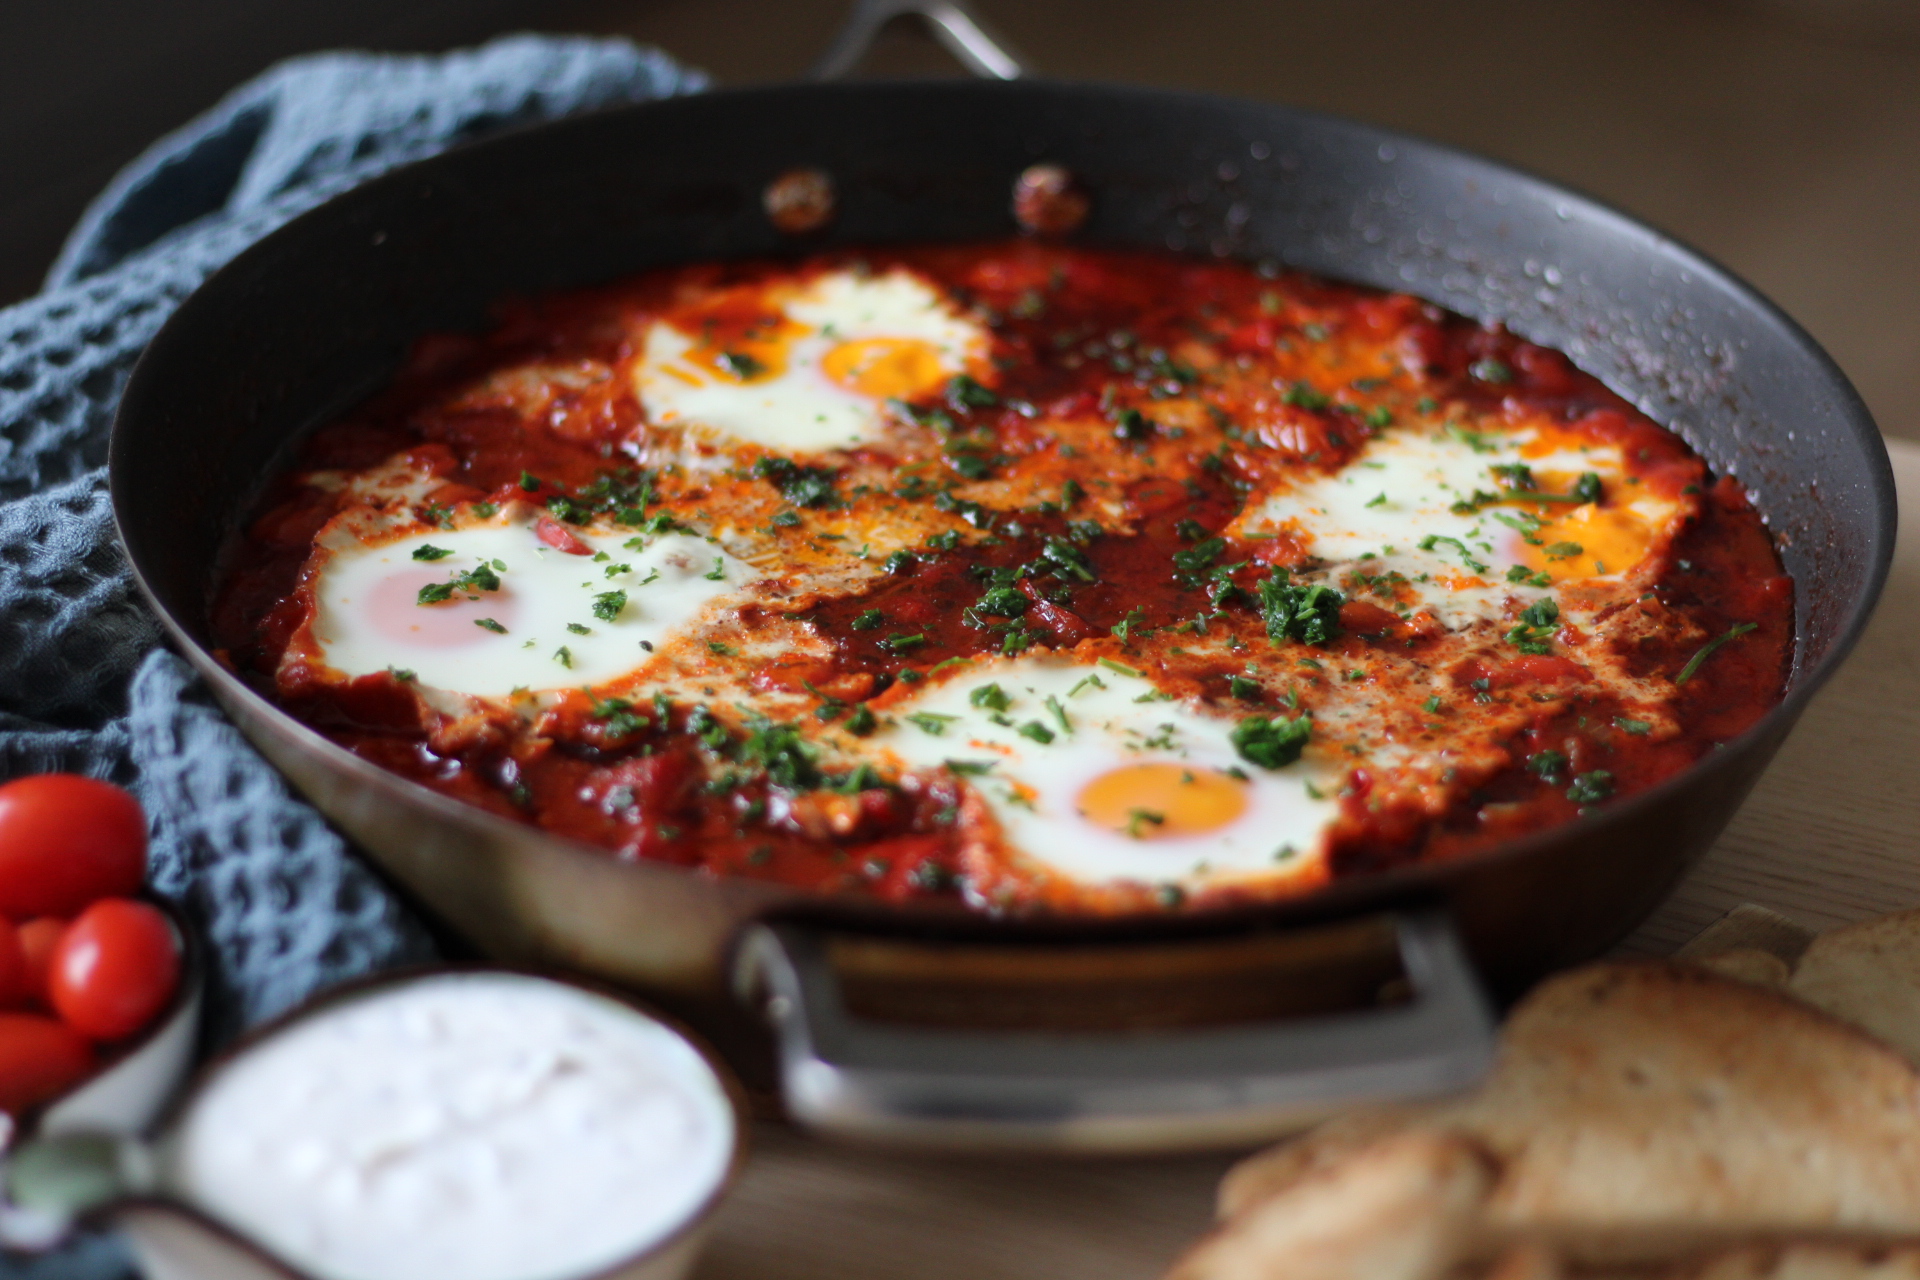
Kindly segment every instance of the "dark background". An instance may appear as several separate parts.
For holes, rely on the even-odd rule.
[[[1208,90],[1331,110],[1469,147],[1591,191],[1695,244],[1758,284],[1823,341],[1855,380],[1888,433],[1920,438],[1920,0],[1340,0],[978,0],[977,7],[1043,74]],[[279,57],[329,47],[435,51],[515,30],[614,32],[653,42],[732,85],[797,77],[829,39],[850,0],[89,0],[0,0],[0,304],[33,292],[71,222],[112,173],[149,143]],[[894,29],[866,67],[873,74],[951,73],[951,63],[910,31]]]

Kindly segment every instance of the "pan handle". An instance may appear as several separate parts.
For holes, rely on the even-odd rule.
[[[920,972],[937,977],[957,965],[981,973],[978,946],[861,941],[788,922],[754,926],[737,952],[736,985],[743,998],[759,1002],[778,1039],[784,1102],[793,1119],[837,1136],[924,1146],[1130,1152],[1249,1145],[1302,1127],[1344,1105],[1441,1094],[1472,1084],[1490,1064],[1497,1023],[1446,914],[1418,910],[1374,921],[1397,964],[1399,1001],[1350,1011],[1248,1019],[1245,992],[1262,990],[1254,971],[1196,967],[1193,954],[1217,943],[1164,944],[1128,977],[1125,966],[1143,956],[1137,943],[1094,959],[1134,989],[1175,968],[1197,975],[1204,1001],[1241,1001],[1240,1016],[1220,1025],[1048,1030],[1045,1003],[1036,1023],[986,1030],[870,1017],[871,998],[860,996],[860,955],[875,948],[921,948]],[[1050,972],[1089,971],[1089,949],[1053,950],[1024,949]],[[1071,1021],[1100,996],[1054,982],[1045,998]],[[1328,981],[1301,969],[1293,980],[1269,978],[1267,994],[1311,995]],[[1004,970],[1017,949],[1001,947],[989,963]]]
[[[881,29],[897,16],[918,16],[949,53],[977,78],[1013,80],[1029,73],[1006,43],[988,32],[964,0],[859,0],[829,47],[809,71],[809,78],[820,82],[842,79],[864,58]]]

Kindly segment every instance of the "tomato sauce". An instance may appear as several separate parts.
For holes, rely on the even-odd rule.
[[[1434,742],[1471,727],[1485,739],[1478,767],[1434,785],[1397,784],[1356,750],[1327,843],[1328,875],[1347,875],[1483,849],[1659,783],[1750,726],[1781,697],[1791,657],[1793,593],[1763,522],[1731,477],[1714,477],[1685,445],[1558,354],[1414,299],[1240,264],[1018,243],[832,255],[812,262],[703,265],[504,306],[490,331],[425,339],[388,390],[313,436],[236,547],[214,617],[225,658],[293,713],[365,758],[438,791],[614,852],[823,891],[854,890],[890,899],[963,894],[982,906],[1075,907],[1048,895],[987,900],[967,881],[968,781],[941,773],[879,776],[812,758],[794,741],[883,709],[954,660],[1035,647],[1130,663],[1177,695],[1249,711],[1246,673],[1265,663],[1257,706],[1278,713],[1281,681],[1296,706],[1371,686],[1390,704],[1418,678],[1446,683],[1423,723],[1389,733]],[[750,730],[679,691],[641,701],[623,722],[596,691],[551,697],[535,711],[447,714],[393,675],[331,676],[293,643],[314,610],[309,568],[319,531],[350,501],[335,478],[398,465],[428,479],[409,509],[429,526],[457,507],[559,498],[554,547],[611,481],[647,476],[649,507],[706,531],[728,518],[795,559],[853,555],[860,529],[903,520],[937,530],[849,588],[746,603],[734,624],[744,636],[793,627],[813,643],[739,677],[778,706]],[[1391,575],[1347,574],[1332,638],[1276,657],[1254,600],[1267,574],[1314,569],[1313,547],[1286,529],[1255,539],[1229,529],[1274,486],[1341,472],[1397,423],[1443,419],[1463,435],[1521,419],[1620,454],[1627,484],[1683,506],[1685,519],[1626,588],[1588,596],[1590,612],[1530,646],[1495,638],[1468,651]],[[811,457],[735,448],[727,466],[688,466],[648,420],[630,374],[653,320],[737,286],[850,265],[865,273],[904,267],[937,285],[991,337],[991,393],[959,383],[901,406],[894,436]],[[703,312],[707,341],[753,352],[783,319],[730,294]],[[1621,691],[1657,689],[1677,729],[1654,731]],[[1603,680],[1583,646],[1602,634],[1617,663]]]

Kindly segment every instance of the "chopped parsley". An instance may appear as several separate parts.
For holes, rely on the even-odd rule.
[[[722,581],[725,577],[725,562],[724,557],[716,556],[713,568],[707,573],[702,575],[705,580],[716,581]]]
[[[1049,694],[1044,701],[1045,708],[1056,718],[1062,732],[1072,733],[1072,725],[1067,713],[1057,697]]]
[[[626,606],[628,599],[627,593],[623,590],[613,590],[595,595],[592,610],[595,617],[603,621],[611,622],[615,620]]]
[[[1262,686],[1256,681],[1241,675],[1231,675],[1229,679],[1229,691],[1232,697],[1243,701],[1256,702],[1262,698]]]
[[[1024,615],[1031,606],[1031,602],[1022,591],[1012,587],[998,586],[988,590],[972,607],[976,613],[990,617],[1015,618]]]
[[[1551,586],[1552,580],[1550,575],[1544,571],[1533,571],[1521,565],[1512,565],[1507,572],[1506,579],[1509,583],[1545,588]]]
[[[1549,641],[1558,628],[1559,610],[1556,602],[1549,597],[1534,602],[1522,611],[1519,622],[1506,633],[1505,639],[1523,653],[1538,656],[1550,654],[1552,650]]]
[[[850,625],[853,630],[860,631],[872,630],[884,624],[885,616],[878,608],[871,608],[866,610],[851,621]]]
[[[1339,613],[1346,599],[1341,592],[1324,584],[1298,585],[1292,583],[1286,570],[1277,568],[1258,587],[1260,606],[1270,640],[1277,645],[1288,639],[1311,645],[1324,645],[1337,636]]]
[[[650,718],[634,711],[634,703],[618,697],[592,703],[591,716],[603,724],[610,738],[625,738],[649,727],[651,723]]]
[[[803,467],[783,457],[770,456],[757,459],[752,469],[752,476],[768,480],[789,502],[801,507],[823,508],[836,505],[839,499],[834,486],[834,471],[829,468]]]
[[[969,693],[969,701],[975,707],[997,712],[1006,712],[1011,704],[1011,699],[996,681],[977,687]]]
[[[924,633],[907,634],[895,632],[890,634],[880,643],[883,648],[897,654],[909,652],[925,643],[926,638]]]
[[[1614,727],[1626,733],[1636,736],[1644,736],[1650,733],[1652,726],[1649,722],[1623,717],[1616,717],[1611,721]]]
[[[1566,792],[1567,799],[1577,804],[1584,805],[1595,803],[1606,799],[1614,793],[1614,778],[1611,772],[1606,770],[1595,770],[1575,777]]]
[[[1126,440],[1143,440],[1152,434],[1155,424],[1135,407],[1122,408],[1115,417],[1115,435]]]
[[[761,768],[772,783],[790,789],[806,789],[818,786],[821,780],[813,749],[794,726],[757,716],[751,723],[751,732],[739,745],[737,757],[741,762]]]
[[[995,407],[999,402],[998,397],[990,390],[968,375],[962,374],[954,377],[947,385],[946,393],[949,403],[957,410]]]
[[[1231,732],[1230,740],[1242,758],[1267,769],[1277,769],[1293,763],[1299,759],[1311,736],[1312,722],[1310,716],[1304,715],[1292,718],[1250,716],[1240,721]]]
[[[1421,540],[1418,546],[1420,550],[1431,551],[1438,545],[1444,543],[1450,544],[1457,549],[1464,565],[1475,574],[1489,571],[1489,566],[1475,558],[1465,543],[1460,539],[1448,536],[1429,534]]]
[[[565,629],[570,633],[578,635],[588,635],[592,634],[590,628],[578,623],[569,622],[565,625]]]
[[[948,724],[958,719],[958,716],[929,712],[917,712],[905,716],[906,720],[930,735],[938,736],[943,735]]]
[[[1554,782],[1563,774],[1570,760],[1563,752],[1548,749],[1537,752],[1526,759],[1526,769],[1549,782]]]
[[[1285,403],[1312,411],[1323,411],[1331,404],[1330,398],[1316,390],[1311,384],[1304,381],[1294,381],[1284,396]]]
[[[491,618],[475,619],[475,625],[494,633],[501,634],[507,634],[507,628],[497,621]]]
[[[1041,561],[1034,568],[1049,570],[1059,579],[1076,578],[1083,582],[1092,582],[1097,580],[1090,561],[1085,553],[1069,542],[1056,538],[1048,538],[1043,545]]]
[[[766,366],[760,361],[749,354],[729,351],[720,354],[717,361],[726,371],[742,381],[749,380],[766,372]]]
[[[1042,744],[1050,744],[1056,736],[1053,731],[1037,721],[1029,721],[1019,727],[1017,731],[1020,735]]]
[[[501,581],[491,565],[484,562],[474,568],[458,575],[446,583],[429,584],[420,588],[416,598],[419,605],[429,605],[443,602],[451,598],[457,592],[498,591],[501,587]]]
[[[424,544],[415,549],[412,553],[412,559],[420,561],[436,561],[454,555],[452,550]]]
[[[1674,682],[1676,686],[1685,683],[1696,674],[1701,665],[1720,647],[1739,637],[1757,629],[1757,623],[1738,623],[1722,635],[1710,641],[1697,652],[1693,656],[1676,676]]]

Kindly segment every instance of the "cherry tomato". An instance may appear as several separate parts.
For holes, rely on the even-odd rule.
[[[41,1008],[49,1008],[48,985],[53,953],[69,922],[55,917],[38,917],[19,925],[17,933],[25,967],[25,987],[28,1003]]]
[[[0,1110],[17,1116],[27,1109],[60,1095],[94,1069],[94,1050],[77,1032],[48,1016],[28,1013],[0,1012]]]
[[[0,914],[17,921],[37,916],[74,916],[91,901],[108,896],[124,896],[137,891],[144,877],[147,841],[145,817],[136,801],[123,789],[99,780],[71,774],[48,774],[17,779],[0,786]]]
[[[47,988],[52,1007],[69,1026],[94,1040],[116,1040],[132,1034],[147,1024],[165,1006],[177,983],[180,964],[179,945],[168,917],[147,903],[112,897],[92,904],[62,933],[53,955]]]
[[[27,961],[18,931],[10,924],[0,920],[0,1006],[16,1006],[30,1002],[33,990]]]

